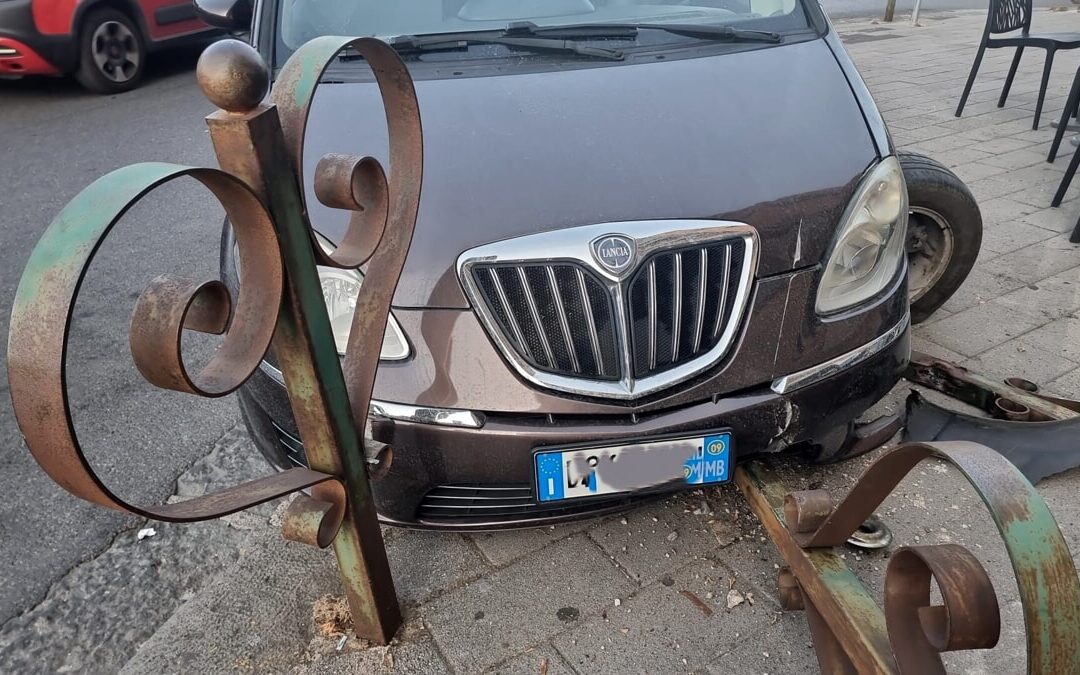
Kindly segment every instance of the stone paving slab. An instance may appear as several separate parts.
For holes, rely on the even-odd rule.
[[[507,531],[479,533],[466,535],[479,549],[484,557],[492,566],[501,567],[519,558],[533,553],[569,535],[595,526],[594,521],[582,521],[578,522],[546,527]]]
[[[610,608],[633,590],[635,585],[620,568],[585,535],[579,534],[554,543],[538,554],[526,557],[505,568],[440,597],[422,609],[425,622],[451,667],[460,672],[474,672],[496,665],[568,628],[572,627]]]
[[[704,557],[716,548],[716,540],[707,523],[711,509],[702,495],[697,506],[691,509],[687,503],[667,501],[652,504],[636,509],[617,518],[609,519],[589,531],[588,535],[633,579],[641,583],[663,576],[690,561]]]
[[[54,587],[45,602],[0,628],[0,670],[17,672],[96,671],[150,672],[245,671],[339,673],[749,673],[816,672],[817,665],[803,615],[779,611],[774,581],[780,559],[732,485],[647,504],[626,514],[554,528],[467,535],[386,530],[387,545],[407,623],[389,648],[372,647],[357,639],[316,625],[311,610],[317,599],[342,593],[331,554],[280,541],[272,508],[207,526],[159,526],[157,537],[140,543],[127,532],[105,554],[80,566]],[[1080,212],[1080,180],[1059,209],[1048,205],[1069,157],[1045,163],[1052,130],[1080,56],[1065,51],[1058,55],[1040,130],[1030,130],[1041,59],[1026,56],[1006,107],[995,106],[1010,56],[1006,49],[989,51],[963,117],[952,116],[985,19],[980,12],[927,12],[920,27],[846,20],[836,25],[889,123],[898,148],[930,154],[968,180],[984,211],[985,241],[974,271],[955,297],[913,333],[914,348],[998,375],[1025,375],[1061,395],[1080,397],[1080,249],[1065,239]],[[948,466],[930,462],[918,468],[880,509],[900,544],[957,542],[971,546],[995,579],[1005,624],[1002,642],[992,651],[949,656],[949,663],[962,673],[1020,672],[1024,655],[1018,602],[1002,549],[978,500]],[[261,469],[250,445],[233,438],[180,484],[177,494],[191,494],[228,476]],[[1080,551],[1080,470],[1049,478],[1039,485],[1073,551]],[[782,461],[778,467],[791,487],[845,491],[873,456],[825,468]],[[851,552],[847,560],[880,599],[888,555]],[[1035,11],[1035,25],[1054,24],[1056,30],[1080,30],[1080,13]],[[902,384],[875,409],[898,410],[909,387]],[[727,593],[734,588],[744,600],[728,609]]]
[[[796,615],[783,615],[777,605],[743,585],[741,591],[753,598],[753,605],[746,601],[729,609],[725,605],[732,571],[719,562],[702,560],[681,568],[672,574],[652,583],[619,607],[610,609],[605,616],[595,617],[579,628],[556,639],[555,646],[578,671],[620,673],[640,672],[657,673],[695,672],[722,661],[736,672],[745,672],[747,663],[734,659],[732,653],[749,640],[761,646],[764,651],[778,640],[794,639],[804,641],[810,639],[804,622]],[[760,660],[760,653],[749,655],[750,664]]]

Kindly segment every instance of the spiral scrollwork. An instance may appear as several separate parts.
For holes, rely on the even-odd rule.
[[[890,641],[901,672],[928,674],[945,672],[940,656],[941,652],[991,648],[996,645],[1000,634],[1000,617],[997,598],[992,582],[978,559],[966,548],[953,544],[905,547],[891,555],[886,574],[885,589],[885,612]],[[940,590],[944,604],[931,605],[931,585],[935,582]]]
[[[317,164],[314,180],[316,196],[325,205],[352,211],[348,228],[335,250],[326,253],[318,244],[314,248],[319,264],[342,268],[354,268],[367,262],[381,242],[388,222],[403,223],[415,221],[422,165],[422,145],[418,106],[411,80],[393,50],[376,39],[326,36],[316,38],[301,46],[281,71],[271,96],[280,116],[282,129],[294,163],[293,169],[303,184],[304,132],[317,85],[327,66],[345,48],[354,49],[370,66],[378,83],[387,115],[390,173],[389,181],[380,162],[372,157],[328,155]]]
[[[922,459],[939,458],[956,468],[981,497],[1001,535],[1015,575],[1026,626],[1028,673],[1080,672],[1080,584],[1069,549],[1051,512],[1033,486],[1013,464],[991,449],[971,442],[906,443],[879,457],[835,508],[824,508],[818,491],[790,494],[785,500],[786,522],[793,524],[792,539],[804,548],[841,546]],[[983,567],[966,548],[950,545],[901,548],[892,557],[887,571],[885,595],[888,635],[901,673],[944,673],[940,652],[993,647],[998,638],[1000,623],[996,593]],[[943,596],[943,605],[930,605],[930,581],[935,580]]]
[[[134,164],[104,176],[80,192],[55,219],[32,252],[15,297],[9,334],[8,372],[16,418],[30,452],[51,478],[75,496],[99,505],[153,519],[180,522],[212,519],[302,490],[286,511],[282,531],[286,538],[322,547],[335,545],[357,634],[385,645],[401,620],[369,485],[361,439],[389,308],[414,231],[422,173],[422,144],[418,103],[407,68],[391,47],[373,38],[318,38],[295,51],[266,102],[270,70],[251,46],[236,40],[217,41],[203,52],[195,73],[205,96],[221,108],[206,118],[221,170],[159,163]],[[153,279],[138,297],[130,322],[129,343],[135,365],[147,381],[161,388],[208,397],[229,395],[249,379],[271,347],[280,365],[311,468],[295,468],[182,502],[159,505],[132,504],[115,493],[94,473],[74,430],[65,375],[74,304],[89,267],[105,238],[130,207],[156,188],[184,176],[204,185],[224,209],[237,243],[239,287],[234,298],[223,282],[164,275]],[[371,65],[383,100],[390,139],[391,176],[375,158],[331,154],[321,159],[315,173],[315,193],[324,204],[353,212],[348,231],[334,252],[324,252],[307,219],[301,170],[304,129],[320,76],[339,51],[351,46]],[[369,263],[355,312],[343,377],[314,263],[344,268]],[[188,369],[181,347],[185,330],[224,336],[208,362],[197,370]]]
[[[160,505],[131,504],[108,488],[93,471],[74,430],[64,374],[75,300],[96,252],[124,213],[155,188],[182,177],[194,178],[219,200],[242,238],[241,273],[259,283],[244,285],[234,306],[220,281],[198,282],[165,276],[155,279],[141,295],[132,318],[130,338],[135,363],[147,380],[160,387],[207,396],[222,396],[238,388],[254,371],[272,339],[277,313],[283,290],[283,272],[275,233],[265,208],[246,184],[221,170],[151,163],[126,166],[102,177],[78,194],[53,221],[32,253],[14,299],[8,350],[8,371],[15,414],[29,449],[42,468],[60,485],[78,497],[106,507],[164,521],[199,521],[218,517],[336,478],[306,469],[295,469],[183,502]],[[189,375],[180,352],[181,332],[186,329],[225,334],[221,345],[207,365],[196,375]]]

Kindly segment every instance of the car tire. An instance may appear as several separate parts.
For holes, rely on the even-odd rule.
[[[909,293],[913,323],[919,323],[927,319],[951,297],[965,280],[975,263],[981,246],[983,225],[980,211],[974,197],[962,180],[942,164],[930,158],[916,153],[900,152],[898,156],[907,184],[910,211],[907,240]]]
[[[79,35],[79,64],[75,74],[76,80],[85,88],[98,94],[113,94],[131,90],[139,84],[144,71],[146,56],[146,46],[140,28],[127,14],[111,8],[99,8],[91,11],[82,23]]]

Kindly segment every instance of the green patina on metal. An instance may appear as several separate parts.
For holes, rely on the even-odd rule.
[[[865,669],[910,672],[943,672],[939,650],[991,646],[996,643],[999,624],[994,587],[971,553],[959,546],[904,547],[902,564],[890,564],[886,577],[886,607],[883,613],[854,574],[831,549],[844,542],[920,461],[933,456],[954,465],[984,501],[1004,541],[1018,586],[1026,628],[1029,673],[1080,673],[1080,581],[1058,525],[1038,492],[1016,467],[991,449],[971,443],[904,444],[878,457],[839,504],[821,511],[820,496],[808,491],[787,497],[791,521],[783,507],[787,491],[780,480],[758,461],[737,468],[736,479],[787,562],[807,604],[816,606],[809,616],[823,670]],[[943,606],[932,607],[919,598],[919,584],[929,583],[931,574],[954,605],[943,615],[945,635],[958,630],[957,647],[928,641],[927,626],[909,623],[921,608],[943,611]]]
[[[950,453],[934,453],[958,468],[982,499],[1002,537],[1017,581],[1027,626],[1027,646],[1029,663],[1053,668],[1054,672],[1080,672],[1080,588],[1072,558],[1057,523],[1042,497],[1022,473],[1002,457],[991,466],[981,462],[967,461]]]
[[[103,238],[136,200],[161,182],[193,170],[191,167],[159,163],[143,163],[120,168],[98,179],[82,191],[65,206],[46,230],[35,246],[26,265],[15,302],[23,301],[37,292],[37,284],[44,274],[77,274],[96,251]]]
[[[381,643],[389,642],[401,619],[370,488],[361,433],[390,301],[414,227],[422,156],[414,151],[394,171],[407,179],[393,216],[378,225],[376,244],[385,228],[400,230],[382,267],[369,273],[360,293],[376,311],[355,314],[349,358],[362,369],[358,387],[363,405],[351,405],[316,266],[319,251],[306,217],[300,172],[303,126],[320,74],[347,43],[372,60],[387,109],[406,148],[419,149],[419,114],[407,69],[390,47],[371,39],[321,38],[299,51],[274,89],[287,124],[274,106],[260,105],[269,79],[264,65],[249,45],[221,40],[205,50],[196,74],[206,96],[224,109],[207,118],[222,170],[153,163],[130,165],[100,178],[76,196],[53,221],[32,253],[13,303],[8,366],[15,414],[31,452],[45,471],[72,494],[99,505],[162,520],[187,521],[211,519],[310,487],[311,495],[296,498],[287,513],[282,533],[295,540],[335,548],[358,636]],[[164,275],[153,279],[137,300],[130,327],[131,353],[143,377],[157,386],[204,396],[221,396],[239,387],[255,370],[272,342],[311,468],[294,468],[183,502],[154,506],[131,505],[110,492],[87,463],[71,423],[63,368],[72,308],[89,264],[109,231],[135,203],[157,186],[185,175],[201,182],[222,202],[236,237],[242,285],[234,300],[220,280],[201,282]],[[197,374],[188,373],[179,347],[185,329],[225,335],[210,361]],[[345,207],[363,212],[363,203]]]

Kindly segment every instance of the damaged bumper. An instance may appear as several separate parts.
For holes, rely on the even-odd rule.
[[[772,383],[658,413],[613,415],[460,414],[466,411],[442,411],[404,406],[373,407],[372,436],[393,448],[388,471],[373,484],[379,514],[385,522],[423,527],[481,529],[545,524],[615,511],[671,488],[561,502],[538,503],[533,490],[533,451],[539,447],[642,439],[670,434],[690,434],[722,428],[731,429],[737,462],[759,453],[781,451],[797,443],[823,438],[862,414],[896,384],[909,360],[909,322],[906,318],[869,343],[819,365],[781,378]],[[284,406],[283,389],[270,373],[261,372],[240,393],[241,406],[258,444],[278,446],[289,460],[302,463],[302,448],[294,432],[271,420],[292,419],[273,412]]]

